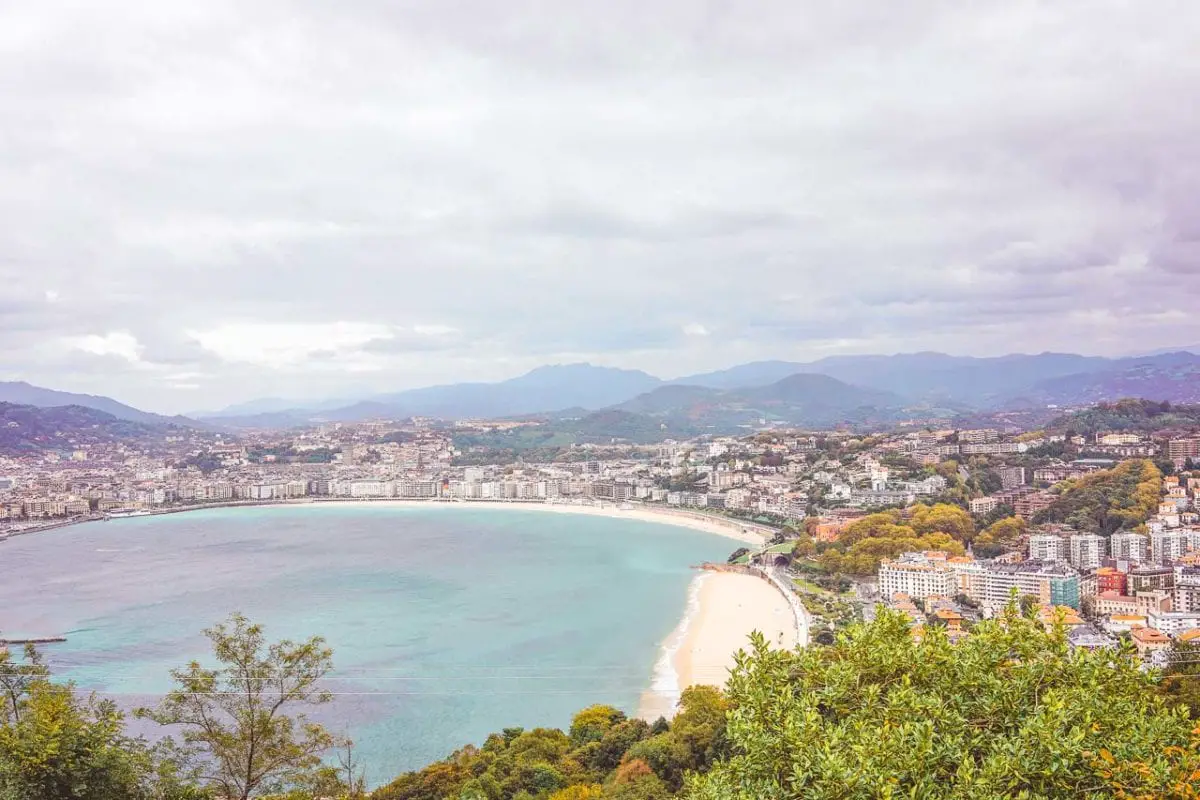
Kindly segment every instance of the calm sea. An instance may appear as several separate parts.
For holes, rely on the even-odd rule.
[[[374,785],[506,726],[565,726],[574,710],[603,701],[633,712],[650,679],[662,643],[678,622],[686,606],[691,563],[724,558],[737,543],[680,527],[620,519],[481,507],[369,507],[330,505],[225,509],[81,525],[0,542],[0,630],[7,634],[66,635],[69,642],[46,648],[56,674],[117,698],[125,707],[150,702],[170,685],[168,670],[208,653],[200,631],[236,610],[265,625],[269,639],[323,635],[334,649],[335,668],[327,683],[338,697],[320,716],[332,729],[352,736]]]

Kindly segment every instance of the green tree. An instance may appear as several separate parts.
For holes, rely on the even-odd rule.
[[[235,612],[229,620],[205,631],[220,667],[207,668],[194,661],[185,668],[171,671],[176,686],[155,709],[138,709],[137,714],[165,726],[179,726],[182,730],[182,751],[200,768],[205,783],[230,800],[242,800],[298,782],[309,780],[320,765],[320,756],[339,742],[331,733],[295,710],[327,703],[332,696],[316,686],[332,666],[332,652],[319,636],[300,643],[285,640],[267,645],[262,628]]]
[[[580,784],[568,787],[550,795],[549,800],[601,800],[602,796],[602,787],[598,784]]]
[[[1011,516],[994,521],[984,532],[993,537],[994,541],[1001,544],[1010,544],[1016,542],[1028,529],[1027,523],[1021,517]]]
[[[917,534],[943,533],[948,534],[958,541],[969,542],[975,533],[974,521],[969,513],[961,507],[948,504],[941,503],[931,506],[919,504],[913,507],[910,525]]]
[[[38,680],[29,684],[20,703],[20,712],[7,724],[0,726],[0,797],[10,800],[148,800],[156,795],[152,788],[153,763],[143,743],[125,736],[123,717],[112,702],[76,696],[71,687]]]
[[[663,782],[644,761],[633,759],[623,764],[614,774],[610,781],[605,784],[602,797],[606,800],[669,800],[671,793]]]
[[[15,660],[7,647],[0,646],[0,689],[3,693],[3,704],[0,708],[0,722],[20,722],[21,704],[33,682],[48,678],[49,672],[41,656],[33,644],[27,643],[24,649],[24,662]]]
[[[572,744],[579,746],[594,741],[598,742],[616,725],[626,719],[625,713],[611,706],[605,705],[594,705],[576,713],[573,718],[569,733]]]
[[[1153,690],[1155,681],[1128,652],[1075,650],[1068,645],[1062,625],[1049,633],[1010,604],[1000,619],[981,622],[966,639],[952,645],[942,629],[929,628],[916,640],[904,615],[881,608],[873,623],[851,627],[832,647],[789,652],[771,649],[762,636],[754,636],[753,652],[740,654],[727,687],[731,710],[728,729],[733,755],[704,774],[689,777],[686,796],[694,800],[913,798],[1032,798],[1196,798],[1200,743],[1185,712],[1170,708]]]
[[[1200,644],[1177,642],[1172,648],[1168,665],[1163,671],[1160,691],[1169,702],[1183,706],[1193,720],[1200,721]]]

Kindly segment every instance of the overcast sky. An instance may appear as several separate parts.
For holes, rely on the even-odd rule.
[[[263,396],[340,397],[459,380],[504,379],[540,364],[581,361],[639,368],[667,377],[751,360],[929,349],[979,355],[1053,350],[1116,355],[1200,342],[1196,313],[1200,290],[1200,5],[1194,2],[759,2],[446,0],[387,2],[109,0],[105,3],[0,1],[0,378],[108,395],[155,411],[185,412]]]

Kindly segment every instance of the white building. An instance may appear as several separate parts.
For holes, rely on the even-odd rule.
[[[1186,542],[1185,537],[1180,531],[1152,531],[1150,535],[1150,551],[1151,559],[1154,563],[1163,564],[1176,560],[1186,551]]]
[[[969,500],[969,511],[974,514],[988,514],[999,506],[999,499],[993,496],[989,496]]]
[[[1170,636],[1175,636],[1188,630],[1200,627],[1200,612],[1184,611],[1157,612],[1152,610],[1147,615],[1148,625]]]
[[[1104,538],[1095,534],[1073,534],[1070,538],[1070,555],[1069,560],[1071,565],[1081,570],[1090,570],[1099,567],[1101,560],[1106,554],[1106,543]]]
[[[1148,555],[1148,540],[1146,536],[1135,533],[1118,533],[1112,535],[1110,541],[1112,557],[1119,560],[1125,560],[1139,564],[1146,563]]]
[[[919,554],[905,554],[900,561],[885,560],[881,563],[878,576],[880,595],[890,602],[897,593],[904,593],[915,599],[922,599],[932,596],[954,597],[958,589],[958,582],[956,574],[946,566],[945,562],[938,562],[925,559]]]
[[[1002,608],[1011,600],[1013,591],[1019,596],[1028,594],[1037,597],[1041,603],[1051,605],[1063,605],[1078,609],[1080,604],[1080,580],[1078,574],[1067,565],[1042,562],[1029,562],[1014,564],[990,564],[983,574],[984,595],[975,598],[985,606],[994,609]]]
[[[394,487],[392,483],[388,481],[366,480],[358,480],[349,482],[349,496],[358,498],[367,497],[390,497],[394,496]]]
[[[1045,562],[1060,562],[1064,560],[1064,554],[1063,541],[1061,537],[1053,534],[1034,534],[1029,537],[1029,559]]]

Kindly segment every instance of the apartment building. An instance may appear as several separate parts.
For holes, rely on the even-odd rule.
[[[1047,508],[1055,502],[1057,496],[1049,492],[1041,491],[1024,493],[1014,499],[1012,503],[1015,513],[1025,519],[1030,519],[1038,512]]]
[[[1190,458],[1194,460],[1200,459],[1200,437],[1193,437],[1189,438],[1177,438],[1169,440],[1167,444],[1167,456],[1179,466]]]
[[[1175,584],[1175,572],[1171,567],[1155,566],[1144,566],[1130,571],[1127,575],[1128,592],[1136,594],[1141,591],[1147,591],[1162,590],[1169,591],[1173,589]]]
[[[1148,540],[1146,536],[1135,533],[1115,533],[1110,538],[1111,556],[1119,560],[1124,560],[1139,564],[1145,563],[1148,559]]]
[[[969,500],[969,509],[972,514],[988,514],[1000,505],[1000,500],[994,496],[987,496]]]
[[[1106,540],[1099,535],[1083,533],[1070,535],[1069,544],[1069,561],[1077,570],[1089,570],[1096,569],[1106,554]]]
[[[1119,570],[1111,567],[1099,567],[1095,573],[1098,593],[1109,592],[1114,592],[1119,595],[1125,595],[1128,586],[1127,575]]]
[[[1080,606],[1080,577],[1074,570],[1065,564],[1036,561],[1027,561],[1014,564],[991,563],[984,573],[983,597],[976,598],[984,605],[994,609],[1000,608],[1008,603],[1014,590],[1019,595],[1034,595],[1042,604],[1068,606],[1077,610]]]
[[[934,560],[922,557],[921,554],[905,554],[900,559],[883,561],[880,566],[878,576],[879,590],[882,597],[889,602],[898,594],[905,594],[912,598],[923,599],[932,596],[952,597],[958,592],[958,582],[954,572],[948,567],[944,560]]]
[[[1059,562],[1064,560],[1064,553],[1063,540],[1060,536],[1052,534],[1033,534],[1029,538],[1028,556],[1030,560],[1046,562]]]
[[[1001,480],[1002,490],[1010,490],[1027,484],[1027,471],[1025,467],[1015,466],[1008,467],[999,467],[995,471]]]
[[[1161,591],[1151,592],[1140,592],[1133,596],[1121,595],[1114,592],[1102,592],[1096,596],[1094,603],[1095,613],[1102,616],[1115,615],[1130,615],[1145,614],[1151,611],[1161,612],[1173,610],[1172,594]]]
[[[1151,561],[1156,564],[1167,564],[1176,560],[1186,552],[1186,540],[1184,534],[1178,531],[1163,530],[1159,531],[1152,530],[1150,534],[1150,551]]]

